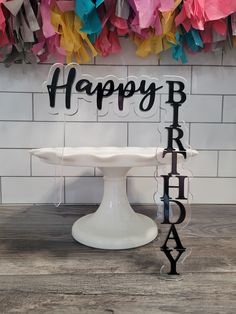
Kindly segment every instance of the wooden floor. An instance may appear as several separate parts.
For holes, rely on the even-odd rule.
[[[58,314],[65,313],[106,313],[146,314],[151,313],[200,313],[205,314],[212,313],[236,313],[236,206],[192,206],[192,222],[180,236],[184,245],[191,250],[191,255],[184,261],[184,268],[179,264],[182,275],[173,277],[160,273],[160,268],[167,259],[158,247],[162,244],[160,238],[142,248],[120,251],[108,251],[89,248],[75,242],[71,237],[71,225],[79,217],[96,209],[96,207],[63,206],[58,208],[51,206],[22,206],[0,207],[0,313],[54,313]],[[144,212],[151,217],[156,217],[154,208],[135,207],[138,212]]]

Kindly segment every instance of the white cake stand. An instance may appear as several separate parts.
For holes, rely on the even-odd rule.
[[[104,192],[102,201],[99,207],[95,213],[86,215],[75,222],[72,228],[72,235],[75,240],[90,247],[105,249],[125,249],[132,248],[144,245],[155,239],[158,233],[158,230],[155,221],[144,215],[135,213],[129,203],[126,192],[126,173],[133,167],[154,166],[171,162],[171,153],[162,158],[163,148],[149,147],[145,148],[131,147],[79,147],[71,148],[67,147],[65,148],[48,148],[34,149],[29,152],[34,155],[51,164],[61,164],[67,166],[84,166],[97,167],[102,171],[104,180]],[[187,157],[197,155],[197,151],[191,150],[187,150]],[[182,161],[184,156],[178,155],[178,161]]]

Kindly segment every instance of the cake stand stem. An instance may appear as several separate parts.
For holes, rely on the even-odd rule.
[[[126,192],[126,174],[130,168],[124,167],[108,167],[104,168],[100,168],[104,175],[104,192],[102,201],[99,207],[95,213],[84,216],[75,222],[72,229],[72,234],[75,239],[76,240],[88,246],[105,249],[124,249],[131,248],[143,245],[153,240],[157,235],[157,225],[148,217],[134,212],[129,203]]]

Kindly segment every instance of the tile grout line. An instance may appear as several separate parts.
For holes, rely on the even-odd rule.
[[[191,148],[191,121],[189,124],[189,145]]]
[[[64,202],[66,205],[66,178],[67,177],[63,176],[64,180],[63,178],[64,188],[63,186],[64,190],[63,188],[64,194]]]
[[[129,127],[129,121],[127,124],[127,146],[129,146],[129,130],[130,132]]]
[[[0,93],[7,94],[31,94],[48,95],[48,93],[47,92],[39,91],[8,91],[0,90]],[[236,93],[193,93],[190,95],[201,96],[223,96],[221,95],[230,96],[236,96]],[[66,93],[65,92],[59,90],[57,93],[61,95]],[[158,93],[158,92],[155,94],[168,95],[168,93],[166,92]],[[72,91],[71,95],[75,94],[79,94],[76,92]],[[86,93],[84,92],[80,94],[82,94],[86,95]],[[113,93],[116,94],[117,94],[117,92]]]
[[[4,175],[0,177],[1,179],[4,178],[12,178],[19,179],[17,178],[35,179],[33,178],[50,179],[56,178],[60,179],[61,177],[62,176],[56,176],[56,177],[52,175],[50,176],[32,176],[34,177],[26,176],[8,176]],[[221,176],[213,175],[209,176],[199,175],[193,175],[194,178],[211,179],[211,178],[228,179],[232,179],[236,180],[236,177],[234,176]],[[95,177],[92,175],[88,176],[78,175],[75,176],[67,175],[62,177],[64,178],[89,178],[93,179],[96,178],[100,178],[104,177],[102,175],[98,175]],[[155,177],[152,175],[132,175],[134,176],[129,175],[126,177],[133,178],[149,178],[153,179]]]
[[[221,114],[221,122],[224,123],[223,121],[224,111],[224,97],[226,96],[222,95],[222,101]]]
[[[162,123],[162,113],[161,115],[162,112],[162,108],[161,110],[162,106],[162,101],[163,95],[160,94],[160,101],[158,111],[159,109],[159,123]]]
[[[228,152],[232,152],[230,151],[235,152],[236,150],[236,148],[228,148],[230,149],[218,148],[207,149],[205,148],[196,148],[197,150],[206,152],[217,151]],[[39,147],[36,146],[32,147],[0,147],[0,150],[24,150],[28,151],[28,150],[37,148]],[[139,146],[143,148],[148,147],[146,146]]]
[[[217,168],[216,177],[219,177],[219,149],[217,152]]]
[[[67,125],[71,123],[72,124],[118,124],[135,123],[139,124],[143,123],[150,124],[158,122],[156,120],[151,120],[145,119],[147,120],[141,120],[137,121],[133,120],[125,120],[127,121],[121,120],[113,120],[109,121],[105,120],[94,121],[90,120],[84,121],[75,121],[77,120],[69,121],[67,119],[66,123]],[[63,121],[59,120],[33,120],[35,121],[29,120],[0,120],[0,122],[7,123],[30,123],[37,124],[37,123],[44,124],[42,123],[60,124],[64,123]],[[208,124],[212,125],[217,124],[222,124],[222,121],[190,121],[186,120],[185,122],[187,123],[200,124]],[[235,125],[236,123],[234,122],[223,121],[223,124],[228,125]],[[168,123],[172,122],[172,120],[167,120],[163,123]],[[162,121],[158,121],[159,122],[161,122]]]
[[[223,50],[222,49],[221,56],[221,64],[219,65],[224,66],[223,64],[224,54]]]
[[[32,178],[32,155],[30,155],[30,175]]]
[[[236,68],[236,65],[232,65],[212,64],[199,64],[195,63],[183,64],[172,64],[168,63],[154,64],[126,64],[126,65],[118,63],[113,63],[105,64],[97,63],[95,64],[81,64],[80,67],[95,67],[93,66],[100,67],[127,67],[125,66],[134,67],[149,67],[149,68],[153,67],[157,68],[166,67],[187,68],[190,68],[191,66],[204,67],[216,67],[218,68],[223,67],[230,68],[228,67],[235,68]]]
[[[127,146],[129,146],[129,122],[127,122],[126,125],[127,141]],[[126,75],[128,79],[129,76],[129,67],[130,66],[126,65]],[[128,197],[128,179],[126,176],[126,194]]]
[[[63,145],[65,148],[66,142],[66,122],[64,119],[63,124]]]
[[[32,93],[32,121],[34,121],[34,93]]]
[[[191,70],[190,79],[190,95],[192,95],[192,91],[193,87],[192,88],[193,80],[193,66],[191,66]]]

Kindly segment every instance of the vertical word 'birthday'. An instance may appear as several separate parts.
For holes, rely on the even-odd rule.
[[[163,196],[161,197],[164,207],[164,212],[162,224],[170,224],[170,228],[165,241],[160,250],[164,252],[170,263],[170,268],[169,275],[178,275],[176,267],[179,259],[186,249],[182,244],[175,225],[180,224],[186,219],[186,210],[181,200],[188,200],[185,196],[185,179],[188,177],[181,175],[178,171],[177,166],[178,154],[182,154],[185,159],[187,157],[186,150],[181,141],[184,135],[184,133],[179,122],[179,108],[186,100],[186,95],[184,91],[185,86],[183,82],[179,81],[166,81],[169,86],[169,94],[166,103],[173,107],[173,120],[171,125],[165,128],[167,131],[167,146],[163,152],[163,159],[166,154],[171,154],[171,171],[166,175],[162,175],[163,181]],[[170,216],[170,204],[173,203],[178,206],[179,214],[177,221],[171,221]],[[174,200],[170,195],[170,189],[177,189],[178,195]],[[173,248],[168,245],[169,240],[174,240],[177,245]],[[172,180],[178,181],[178,185],[173,185]],[[177,133],[177,136],[173,135]],[[178,254],[171,254],[176,253]]]

